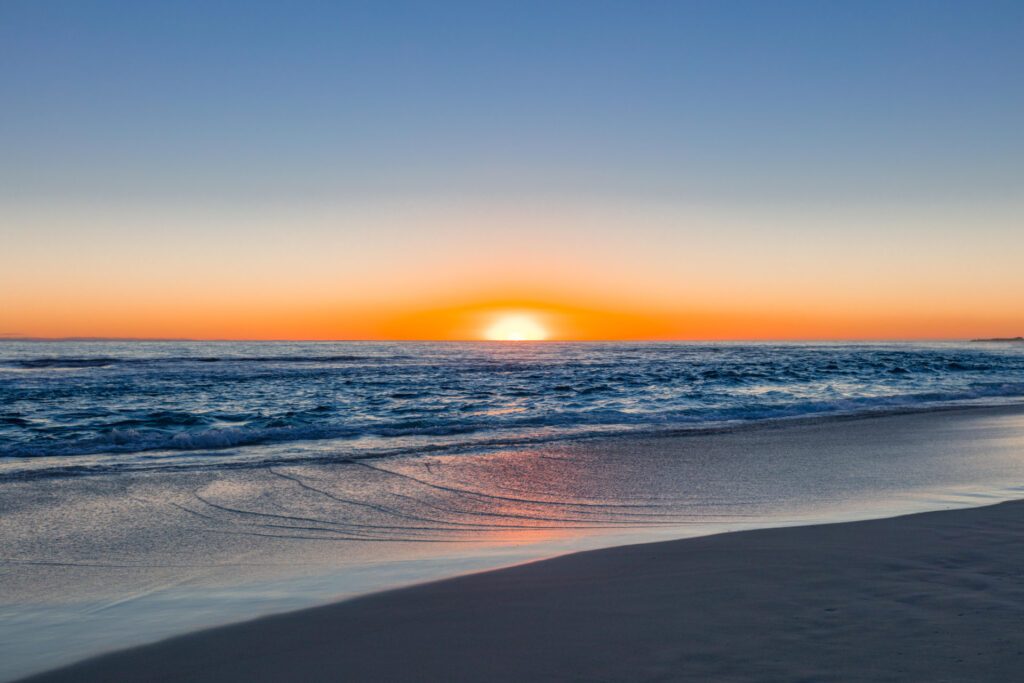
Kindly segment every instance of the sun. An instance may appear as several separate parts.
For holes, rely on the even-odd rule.
[[[485,332],[485,338],[494,341],[541,341],[548,338],[548,334],[544,327],[529,315],[515,314],[513,315],[505,315],[496,320]]]

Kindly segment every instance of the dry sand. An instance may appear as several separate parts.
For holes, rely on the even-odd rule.
[[[884,520],[754,531],[586,552],[487,573],[467,576],[197,633],[101,657],[29,679],[33,681],[528,681],[858,681],[1020,681],[1024,667],[1024,503],[1012,502],[983,508],[927,513]]]

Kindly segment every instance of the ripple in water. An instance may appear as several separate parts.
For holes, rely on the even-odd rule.
[[[570,438],[604,433],[693,429],[771,419],[897,409],[1024,395],[1024,346],[1009,344],[893,344],[451,343],[152,343],[90,342],[30,343],[7,342],[0,346],[0,456],[59,459],[65,468],[70,457],[112,453],[105,463],[143,465],[146,453],[161,452],[163,466],[180,454],[179,465],[199,453],[270,444],[289,447],[292,458],[323,453],[323,442],[331,442],[332,454],[347,457],[407,450]]]

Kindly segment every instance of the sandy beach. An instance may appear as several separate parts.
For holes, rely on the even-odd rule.
[[[754,531],[593,551],[391,592],[191,635],[95,659],[28,680],[37,682],[150,680],[155,681],[542,681],[596,680],[607,681],[711,680],[728,681],[1003,681],[1015,679],[1024,660],[1024,503],[1012,502],[982,508],[919,514],[885,520]]]

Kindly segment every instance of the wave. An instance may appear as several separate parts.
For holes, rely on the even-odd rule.
[[[943,394],[934,392],[892,396],[809,401],[767,406],[739,406],[700,410],[670,410],[659,413],[637,414],[612,409],[573,411],[552,415],[532,415],[520,417],[487,416],[459,419],[440,416],[356,424],[311,425],[303,423],[301,414],[292,416],[299,424],[286,424],[287,418],[263,419],[264,424],[222,427],[210,427],[205,417],[169,412],[146,420],[122,421],[101,436],[87,439],[40,444],[26,444],[0,450],[0,457],[33,458],[37,457],[141,453],[153,451],[214,451],[261,444],[283,444],[308,441],[375,439],[381,440],[400,439],[413,443],[444,437],[465,437],[465,445],[479,444],[478,434],[516,443],[541,430],[545,441],[572,439],[619,432],[687,432],[755,424],[782,419],[867,415],[896,411],[941,409],[992,399],[1024,399],[1024,384],[998,384],[965,392]],[[464,443],[451,438],[447,447],[458,448]]]
[[[44,357],[24,359],[12,359],[0,360],[0,365],[24,369],[98,368],[119,365],[145,365],[195,363],[200,364],[223,363],[293,363],[302,364],[331,363],[350,363],[377,359],[369,356],[345,354],[340,355],[306,356],[191,356],[132,358],[104,357]]]
[[[50,466],[0,467],[0,481],[11,481],[111,474],[122,472],[182,471],[197,467],[210,470],[226,470],[257,467],[262,468],[293,464],[323,465],[369,461],[386,458],[426,455],[477,455],[504,449],[537,447],[560,442],[600,439],[681,437],[720,434],[771,425],[826,424],[832,421],[918,414],[970,408],[998,407],[1007,403],[950,402],[952,403],[880,407],[859,411],[841,411],[803,415],[782,416],[753,421],[683,426],[654,426],[627,428],[578,430],[572,433],[534,432],[498,434],[480,434],[479,438],[456,441],[411,444],[383,443],[374,447],[346,448],[342,446],[308,451],[272,450],[253,452],[207,449],[199,452],[201,460],[176,458],[173,451],[156,452],[149,458],[114,460],[116,453],[100,453],[83,459],[58,457]]]
[[[120,362],[118,359],[112,358],[36,358],[30,359],[5,361],[4,364],[9,366],[30,369],[55,368],[76,368],[105,367]]]

